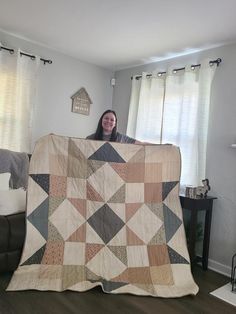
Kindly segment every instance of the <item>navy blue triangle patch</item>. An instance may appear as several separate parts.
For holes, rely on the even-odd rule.
[[[162,200],[164,201],[165,199],[173,188],[177,185],[179,181],[172,181],[170,182],[163,182],[162,185]]]
[[[37,251],[29,258],[23,263],[21,264],[22,266],[27,265],[37,264],[41,264],[42,259],[45,251],[46,245],[46,244]]]
[[[166,238],[166,242],[168,243],[170,239],[171,239],[178,229],[182,223],[182,221],[167,207],[164,203],[163,205],[163,209],[164,221]]]
[[[189,264],[189,263],[184,257],[179,254],[174,250],[171,247],[167,246],[170,262],[172,264]]]
[[[90,160],[98,160],[106,162],[111,162],[124,163],[126,162],[117,152],[112,146],[110,143],[106,142],[105,144],[100,147],[97,151],[88,158]]]
[[[28,216],[27,218],[35,227],[45,239],[46,241],[48,237],[48,218],[49,202],[49,198],[47,198]]]
[[[103,280],[102,281],[103,288],[105,292],[111,292],[119,288],[127,285],[127,283],[119,282],[115,282]]]
[[[50,178],[49,174],[30,174],[30,175],[35,182],[48,194],[49,194],[49,178]]]

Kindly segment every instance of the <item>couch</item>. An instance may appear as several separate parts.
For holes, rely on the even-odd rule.
[[[17,267],[19,263],[24,242],[25,236],[25,213],[24,212],[15,214],[7,215],[0,215],[0,231],[1,235],[0,240],[0,272],[14,271]]]
[[[21,153],[10,151],[11,150],[0,149],[0,174],[5,173],[10,173],[9,187],[9,191],[1,191],[0,210],[0,272],[14,271],[18,266],[21,256],[26,232],[25,219],[25,210],[26,204],[23,198],[26,198],[26,193],[28,178],[29,160],[30,156],[25,153]],[[20,201],[20,206],[16,203]],[[5,203],[7,207],[3,207]]]

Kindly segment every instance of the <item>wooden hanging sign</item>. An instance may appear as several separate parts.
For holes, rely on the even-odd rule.
[[[82,86],[72,97],[71,95],[72,103],[72,112],[87,115],[89,115],[90,111],[90,106],[92,103],[92,102],[85,88],[83,87]]]

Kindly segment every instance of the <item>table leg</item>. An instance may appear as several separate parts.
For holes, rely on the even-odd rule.
[[[212,213],[212,209],[213,201],[211,200],[210,204],[209,202],[209,207],[205,214],[205,225],[204,232],[203,247],[202,266],[203,269],[206,270],[208,269],[208,261],[209,251],[210,235],[211,225]]]
[[[197,214],[198,214],[196,209],[192,209],[191,212],[190,223],[189,240],[189,252],[191,264],[191,268],[193,266],[195,258],[195,246],[196,240],[197,222]]]

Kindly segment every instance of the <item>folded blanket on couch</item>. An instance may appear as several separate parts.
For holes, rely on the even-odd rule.
[[[26,189],[27,188],[28,178],[29,158],[27,154],[28,153],[20,152],[16,152],[5,149],[0,149],[0,173],[10,172],[11,173],[10,182],[10,184],[9,182],[11,188],[16,189],[22,187]]]
[[[77,291],[84,291],[100,285],[105,292],[114,293],[126,293],[166,297],[177,297],[198,292],[198,288],[193,279],[190,267],[179,197],[180,153],[177,147],[170,145],[144,145],[126,144],[87,140],[51,135],[41,138],[38,142],[31,158],[27,208],[27,236],[20,264],[8,286],[8,290],[21,290],[30,289],[62,291],[67,289]]]

